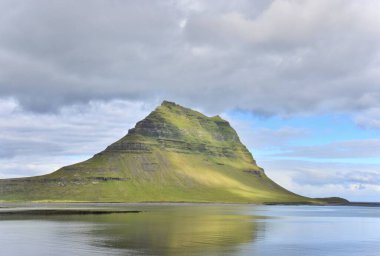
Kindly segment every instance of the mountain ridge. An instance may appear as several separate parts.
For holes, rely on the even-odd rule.
[[[208,117],[199,112],[181,106],[173,102],[165,101],[144,119],[136,123],[135,127],[130,129],[126,135],[89,159],[79,163],[63,167],[56,171],[46,175],[24,178],[0,180],[0,200],[29,201],[76,201],[99,202],[226,202],[251,203],[323,203],[323,200],[304,197],[290,192],[268,178],[262,168],[258,166],[252,155],[241,142],[239,136],[227,121],[218,116]]]

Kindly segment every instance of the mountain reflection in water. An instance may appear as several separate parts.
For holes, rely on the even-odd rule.
[[[206,255],[220,255],[224,253],[234,253],[240,244],[249,243],[256,237],[258,226],[263,226],[263,223],[256,222],[257,217],[237,214],[235,210],[226,211],[226,209],[205,206],[201,207],[193,207],[171,207],[152,212],[147,211],[139,214],[116,214],[96,217],[96,223],[104,223],[107,225],[99,227],[91,233],[94,237],[101,238],[101,244],[94,243],[94,245],[133,250],[148,255],[152,254],[157,255],[187,255],[191,254]]]
[[[116,213],[101,215],[29,215],[16,214],[8,215],[0,214],[0,233],[1,255],[28,256],[53,255],[57,256],[72,255],[90,256],[105,255],[200,255],[204,256],[217,255],[250,255],[317,256],[321,255],[348,256],[360,255],[377,256],[380,249],[380,207],[332,206],[269,206],[226,204],[56,204],[24,205],[0,204],[0,212],[24,209],[44,209],[48,208],[78,210],[138,210],[143,212],[137,213]]]

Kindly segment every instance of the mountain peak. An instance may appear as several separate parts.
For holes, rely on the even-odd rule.
[[[161,104],[161,105],[156,108],[152,113],[157,112],[157,111],[164,115],[168,115],[169,113],[167,112],[171,112],[173,114],[184,114],[188,113],[188,114],[192,113],[192,115],[194,115],[206,117],[206,116],[196,111],[189,108],[187,108],[174,102],[164,100]]]
[[[206,119],[211,120],[215,122],[220,122],[225,123],[229,125],[228,121],[224,120],[220,115],[217,115],[210,117],[207,116],[198,111],[185,107],[174,102],[164,100],[159,107],[157,107],[155,111],[151,113],[157,112],[161,113],[163,115],[168,115],[170,114],[165,111],[172,112],[172,114],[183,115],[187,115],[189,118],[192,117],[196,118],[200,120],[202,119]]]
[[[169,101],[165,100],[163,100],[161,104],[161,106],[176,106],[179,105],[174,102]]]
[[[138,149],[148,149],[159,147],[164,150],[187,152],[199,152],[216,155],[227,156],[235,156],[239,154],[238,152],[244,153],[248,161],[254,163],[252,156],[241,142],[236,132],[227,121],[223,120],[220,116],[208,117],[201,113],[188,108],[183,107],[173,102],[165,101],[145,118],[137,123],[135,127],[131,129],[125,137],[108,147],[107,151],[133,150],[138,144]]]

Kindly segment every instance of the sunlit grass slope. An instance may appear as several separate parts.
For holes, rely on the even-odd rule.
[[[294,202],[317,203],[321,201],[299,196],[286,190],[269,179],[265,174],[262,168],[258,167],[251,154],[240,141],[238,136],[229,123],[218,116],[210,117],[170,102],[165,102],[143,120],[137,123],[135,127],[129,131],[127,135],[90,159],[80,163],[64,167],[48,175],[27,178],[0,180],[0,200],[23,201],[82,201],[105,202],[227,202],[262,203],[279,202],[290,203]]]

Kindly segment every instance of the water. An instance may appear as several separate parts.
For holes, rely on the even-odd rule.
[[[47,255],[188,255],[271,255],[291,256],[306,255],[310,256],[319,255],[347,256],[352,255],[380,256],[380,207],[328,206],[270,206],[219,204],[86,204],[71,204],[67,205],[38,205],[38,207],[52,207],[109,209],[124,210],[143,210],[141,213],[98,215],[23,216],[19,215],[0,216],[0,255],[40,256]],[[3,205],[2,211],[11,209],[16,205]],[[36,205],[21,205],[30,208]]]

